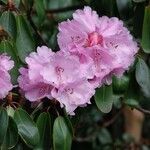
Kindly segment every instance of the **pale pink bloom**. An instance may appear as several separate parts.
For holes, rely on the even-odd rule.
[[[20,71],[19,69],[21,75],[20,75],[18,79],[19,85],[19,86],[25,95],[26,98],[31,101],[38,101],[43,98],[46,97],[51,99],[52,98],[51,96],[51,92],[52,86],[41,81],[29,79],[29,69],[21,68],[20,67]]]
[[[59,24],[58,43],[62,51],[67,51],[73,54],[78,53],[78,57],[84,56],[84,60],[92,60],[94,65],[91,70],[93,73],[93,67],[95,68],[93,76],[93,80],[98,79],[100,85],[106,81],[106,83],[110,84],[112,75],[120,76],[127,70],[134,60],[134,56],[137,52],[138,48],[136,42],[133,41],[133,39],[128,30],[119,19],[115,17],[109,18],[105,16],[99,18],[95,11],[92,11],[90,7],[84,7],[84,9],[75,11],[73,15],[73,19],[65,21]],[[83,61],[81,64],[87,66],[88,61]],[[95,52],[95,46],[97,50]]]
[[[27,64],[28,64],[29,72],[29,78],[32,80],[41,80],[42,78],[40,74],[40,70],[44,69],[43,68],[43,66],[47,65],[47,63],[49,63],[51,59],[51,58],[54,54],[54,52],[52,52],[52,50],[45,46],[41,46],[43,47],[37,47],[37,53],[35,52],[33,52],[25,59]]]
[[[86,106],[86,104],[90,104],[90,100],[93,95],[95,94],[95,90],[94,89],[89,82],[85,79],[79,79],[74,82],[64,85],[60,86],[57,90],[57,88],[54,88],[52,91],[52,96],[57,99],[60,103],[63,108],[65,105],[66,110],[69,114],[73,115],[74,110],[79,106]]]
[[[78,57],[75,55],[71,55],[67,53],[65,53],[61,51],[54,53],[50,51],[52,50],[46,48],[42,49],[39,46],[38,50],[42,51],[40,52],[42,53],[36,52],[38,53],[31,53],[26,59],[27,65],[28,63],[28,67],[27,69],[23,68],[19,69],[21,74],[18,79],[19,85],[21,89],[24,93],[26,98],[31,101],[36,101],[46,97],[50,99],[54,98],[60,102],[61,106],[66,108],[66,109],[69,114],[73,114],[73,111],[79,106],[84,106],[88,103],[90,103],[90,99],[94,94],[95,91],[93,87],[88,81],[86,77]],[[47,51],[47,53],[44,52]],[[41,52],[44,51],[43,53]]]
[[[81,78],[83,76],[81,71],[80,64],[78,57],[69,55],[67,55],[61,52],[58,52],[54,54],[51,60],[47,65],[43,66],[43,68],[40,72],[41,76],[44,78],[45,82],[50,84],[56,87],[59,87],[60,85],[76,81],[76,78]]]
[[[26,63],[28,64],[28,68],[27,69],[23,68],[20,69],[20,72],[21,74],[18,79],[19,85],[21,89],[24,93],[26,98],[31,101],[36,101],[41,99],[45,97],[52,98],[51,95],[51,91],[52,87],[50,84],[46,84],[44,81],[43,76],[41,76],[40,72],[41,72],[45,65],[47,65],[50,61],[52,57],[55,53],[52,52],[48,47],[44,46],[37,48],[37,52],[32,52],[26,59]]]
[[[8,71],[12,69],[14,65],[14,63],[11,59],[10,61],[10,57],[6,56],[8,55],[3,54],[1,55],[0,56],[0,99],[1,99],[5,98],[10,90],[12,90],[13,86],[11,82],[11,78],[9,73]]]

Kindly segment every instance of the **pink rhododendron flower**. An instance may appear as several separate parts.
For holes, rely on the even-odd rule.
[[[95,90],[94,89],[89,82],[85,79],[80,79],[76,81],[65,85],[60,86],[57,90],[55,87],[52,91],[52,96],[58,100],[62,106],[65,105],[66,109],[66,110],[68,113],[73,115],[74,114],[73,111],[79,106],[84,106],[89,103],[90,105],[90,98],[95,94]]]
[[[26,58],[26,62],[28,66],[27,69],[23,68],[20,69],[21,76],[18,78],[19,84],[27,99],[31,101],[35,101],[40,99],[46,97],[50,99],[55,99],[59,101],[62,107],[66,106],[65,107],[68,113],[72,115],[77,107],[81,107],[85,106],[90,103],[90,98],[95,94],[95,88],[99,87],[104,84],[111,84],[112,76],[114,75],[119,77],[127,70],[134,60],[134,56],[137,52],[138,48],[136,42],[134,42],[132,37],[127,29],[123,26],[123,22],[116,18],[115,17],[109,18],[105,16],[99,18],[95,11],[92,11],[90,7],[86,7],[82,10],[77,10],[73,15],[73,20],[68,20],[59,24],[58,44],[61,50],[55,53],[45,46],[37,48],[37,52],[33,52]]]
[[[27,65],[28,63],[28,68],[21,68],[20,71],[21,75],[18,79],[19,85],[24,93],[26,98],[31,101],[36,101],[41,99],[45,97],[47,97],[50,99],[54,98],[60,102],[61,106],[66,108],[66,109],[69,114],[73,114],[73,111],[79,106],[84,106],[88,103],[90,103],[90,99],[94,94],[95,91],[93,87],[88,81],[83,71],[78,57],[74,55],[69,55],[71,54],[61,52],[61,51],[54,53],[49,49],[46,47],[38,47],[37,52],[37,53],[34,52],[29,55],[30,56],[26,58]]]
[[[12,90],[13,86],[11,82],[11,78],[8,71],[12,69],[14,65],[14,63],[11,59],[10,61],[10,57],[9,57],[4,54],[3,54],[1,55],[0,56],[0,99],[1,99],[5,98],[10,90]]]
[[[93,67],[95,68],[94,70],[93,79],[98,82],[100,86],[104,82],[110,85],[111,81],[112,75],[121,76],[125,70],[127,70],[134,60],[134,56],[138,49],[136,42],[134,42],[132,37],[126,27],[123,26],[123,22],[119,20],[119,19],[115,17],[109,18],[105,16],[99,18],[95,11],[92,11],[90,7],[84,7],[84,10],[77,10],[73,15],[73,20],[68,20],[59,24],[58,43],[62,51],[68,51],[72,54],[78,53],[78,57],[82,56],[86,60],[93,61],[94,66],[90,68],[93,73]],[[87,65],[87,61],[83,61],[81,65]],[[96,80],[95,79],[96,76]]]
[[[46,84],[41,80],[37,81],[39,80],[33,80],[31,79],[30,81],[29,76],[29,69],[21,68],[20,67],[20,72],[21,74],[18,79],[19,85],[22,90],[24,93],[26,98],[31,101],[37,101],[45,97],[50,98],[51,100],[52,96],[51,98],[51,92],[52,86],[48,84]]]

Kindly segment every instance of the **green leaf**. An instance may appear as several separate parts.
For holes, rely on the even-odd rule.
[[[132,12],[132,9],[133,11],[132,6],[132,0],[116,0],[117,7],[121,18],[123,19],[127,19],[131,18],[132,14],[131,16]]]
[[[150,6],[149,6],[145,8],[144,23],[143,24],[142,39],[142,43],[141,44],[143,49],[145,53],[150,53]]]
[[[9,105],[9,106],[6,107],[7,112],[8,116],[13,117],[14,116],[14,112],[15,112],[14,108]]]
[[[17,84],[17,80],[19,73],[18,68],[19,70],[20,65],[20,61],[17,55],[16,49],[14,47],[11,43],[12,42],[8,41],[5,40],[1,42],[0,45],[0,53],[7,53],[10,57],[11,55],[11,58],[14,62],[15,63],[14,66],[10,72],[11,76],[11,81],[12,79],[13,84]]]
[[[145,2],[147,0],[132,0],[137,3]]]
[[[65,109],[63,109],[64,111],[64,118],[69,130],[70,130],[71,135],[74,136],[74,132],[72,124],[70,119]]]
[[[38,129],[36,125],[31,118],[27,113],[27,112],[20,108],[16,110],[14,115],[14,119],[17,125],[19,134],[26,144],[30,146],[31,147],[32,147],[36,146],[39,142],[39,134]]]
[[[68,7],[73,5],[73,0],[50,0],[49,3],[49,9],[58,9]],[[72,13],[75,11],[67,11],[69,12],[54,13],[53,16],[56,21],[62,21],[72,17]]]
[[[135,107],[139,105],[138,101],[133,99],[128,99],[124,101],[125,104],[131,106],[131,107]]]
[[[16,22],[15,17],[13,13],[9,11],[4,11],[6,12],[3,12],[0,18],[0,24],[4,29],[11,37],[16,38]]]
[[[9,123],[6,135],[3,142],[2,147],[1,145],[1,150],[3,150],[4,148],[4,150],[13,148],[17,143],[18,141],[18,131],[17,126],[13,119],[10,117],[9,118]]]
[[[54,123],[53,130],[53,146],[54,150],[71,150],[72,136],[70,132],[70,130],[69,130],[64,118],[60,116],[58,117],[57,117]]]
[[[136,66],[136,79],[141,88],[143,92],[146,97],[150,97],[150,71],[147,65],[144,61],[145,60],[143,60],[139,58],[137,63]]]
[[[107,113],[111,111],[113,102],[113,97],[112,86],[102,86],[102,87],[96,90],[95,99],[96,104],[97,106],[102,112]]]
[[[23,63],[24,61],[25,63],[25,59],[29,54],[30,53],[33,51],[34,51],[35,47],[35,45],[34,41],[30,32],[30,30],[27,23],[25,19],[22,15],[18,15],[16,18],[17,22],[17,32],[16,45],[18,53],[18,55]]]
[[[9,116],[8,118],[7,112],[4,108],[0,107],[0,146],[2,144],[7,131]]]
[[[35,3],[35,7],[37,14],[39,18],[39,22],[42,22],[44,20],[45,16],[45,11],[44,0],[36,0]]]
[[[112,142],[112,138],[111,135],[107,129],[103,128],[102,128],[99,133],[98,136],[98,138],[102,144],[112,143],[110,142]]]
[[[72,6],[73,1],[71,0],[50,0],[49,3],[48,8],[51,9],[55,9],[64,8],[68,6]]]
[[[129,83],[129,77],[124,75],[120,78],[118,78],[114,76],[113,79],[113,83],[112,84],[113,88],[113,92],[116,94],[122,94],[128,89]]]
[[[45,148],[50,149],[51,139],[51,134],[52,136],[51,129],[51,120],[50,115],[49,113],[45,113],[45,112],[41,114],[40,115],[38,118],[37,123],[36,123],[39,130],[40,137],[40,141],[36,147],[35,149],[38,150],[43,150]]]

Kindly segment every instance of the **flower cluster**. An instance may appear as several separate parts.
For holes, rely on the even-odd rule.
[[[134,60],[134,56],[137,52],[138,48],[136,42],[134,42],[132,37],[126,27],[123,26],[123,22],[116,18],[115,17],[109,18],[105,16],[99,17],[95,11],[92,11],[90,7],[84,7],[84,10],[77,10],[73,15],[73,19],[65,21],[59,24],[58,42],[60,49],[58,52],[54,53],[52,50],[45,46],[39,47],[37,48],[37,52],[33,52],[26,58],[27,68],[20,68],[20,75],[18,79],[19,85],[21,89],[24,93],[26,98],[31,101],[36,101],[46,97],[50,99],[55,99],[61,103],[61,107],[65,107],[68,113],[72,115],[74,111],[78,106],[83,107],[90,103],[91,98],[95,92],[95,88],[99,87],[103,84],[110,84],[113,75],[119,77],[127,70]]]
[[[14,65],[14,62],[10,60],[10,58],[4,54],[3,54],[1,55],[0,56],[0,99],[2,99],[6,97],[8,93],[13,87],[13,85],[11,83],[11,79],[8,71],[11,70]]]
[[[51,51],[51,50],[44,46],[37,48],[37,53],[34,52],[30,54],[30,56],[26,58],[26,62],[28,65],[28,69],[22,68],[20,70],[21,75],[18,80],[19,81],[19,85],[24,92],[27,99],[31,101],[36,101],[41,99],[42,98],[47,97],[50,99],[54,98],[59,101],[62,107],[65,105],[66,109],[69,114],[73,114],[73,111],[79,106],[83,106],[87,104],[85,103],[90,103],[90,98],[94,95],[94,91],[95,92],[93,87],[88,81],[82,70],[78,57],[70,54],[59,51],[55,53]]]

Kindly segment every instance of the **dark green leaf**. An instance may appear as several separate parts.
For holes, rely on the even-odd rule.
[[[28,24],[27,24],[25,19],[22,15],[18,15],[16,19],[17,19],[17,32],[16,45],[18,53],[18,54],[22,62],[26,62],[25,61],[26,56],[28,56],[30,52],[34,51],[35,47],[35,45],[34,41],[30,32],[30,29],[28,28]]]
[[[18,140],[18,131],[17,126],[13,119],[10,117],[9,118],[9,122],[7,132],[2,145],[1,149],[4,150],[12,148],[17,144]]]
[[[72,0],[50,0],[49,3],[49,9],[56,9],[63,8],[69,6],[73,5],[72,4]]]
[[[13,13],[9,11],[4,11],[6,12],[3,12],[1,17],[0,18],[0,24],[9,35],[14,38],[16,37],[16,22],[15,17]]]
[[[102,87],[96,90],[95,99],[96,104],[97,106],[102,112],[107,113],[111,111],[113,102],[113,97],[112,86],[102,86]]]
[[[150,71],[147,65],[144,61],[145,60],[143,60],[139,58],[137,63],[136,66],[136,79],[141,88],[143,92],[146,97],[150,97]]]
[[[101,143],[104,144],[111,143],[112,142],[112,138],[108,130],[104,128],[102,128],[99,133],[99,136],[98,137]]]
[[[20,61],[17,55],[17,54],[16,50],[10,42],[11,41],[7,41],[5,40],[1,42],[0,45],[0,53],[7,53],[11,58],[14,62],[15,63],[13,68],[10,72],[11,76],[11,81],[12,79],[13,84],[17,84],[17,80],[19,73],[18,68],[19,70],[20,65]]]
[[[36,146],[39,142],[39,134],[38,129],[36,125],[31,118],[27,113],[27,112],[23,110],[20,108],[16,110],[14,115],[14,119],[17,125],[19,134],[21,137],[25,142],[25,143],[31,147],[32,147]]]
[[[132,14],[131,16],[132,12],[132,0],[116,0],[117,5],[119,13],[122,19],[127,19],[131,18]]]
[[[8,123],[9,118],[8,117],[7,112],[4,108],[0,107],[0,146],[2,144],[7,131]]]
[[[124,75],[120,78],[114,77],[113,78],[113,82],[112,87],[113,85],[113,92],[116,94],[122,94],[128,89],[129,83],[129,77],[128,77]]]
[[[73,136],[74,134],[73,127],[70,119],[65,109],[64,110],[64,114],[65,114],[64,118],[69,130],[70,130],[71,135]]]
[[[35,8],[39,18],[39,22],[42,22],[44,19],[45,15],[45,11],[44,0],[36,0],[35,3]]]
[[[52,136],[51,130],[52,126],[51,128],[51,119],[49,113],[45,113],[45,112],[41,114],[40,115],[38,118],[37,123],[36,123],[39,130],[40,137],[40,141],[36,147],[35,149],[38,150],[43,150],[45,148],[50,149],[51,139],[51,134]]]
[[[72,136],[70,132],[70,130],[69,130],[64,118],[60,116],[57,118],[56,119],[54,123],[53,130],[53,144],[54,150],[71,150]]]
[[[143,49],[145,53],[150,53],[150,6],[149,6],[145,8],[144,23],[143,24],[142,39],[142,43],[141,44]]]
[[[145,1],[147,0],[132,0],[135,2],[140,3]]]

